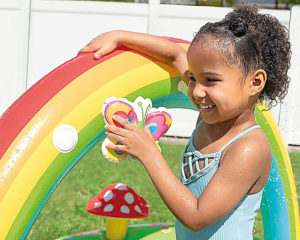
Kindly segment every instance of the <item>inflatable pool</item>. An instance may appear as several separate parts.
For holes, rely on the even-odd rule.
[[[124,240],[166,240],[175,239],[175,229],[174,225],[162,224],[138,224],[136,225],[132,225],[128,226],[127,234]],[[93,231],[92,231],[76,234],[72,236],[69,236],[57,239],[58,240],[107,240],[105,230],[95,230]]]
[[[180,79],[177,72],[171,67],[125,48],[119,48],[110,54],[98,60],[94,60],[91,53],[78,56],[62,65],[44,77],[20,97],[3,115],[0,120],[0,230],[0,239],[25,239],[44,205],[63,178],[78,161],[97,143],[104,138],[104,125],[100,109],[105,99],[112,96],[119,97],[125,97],[131,101],[140,96],[151,99],[154,107],[183,108],[194,108],[186,96],[177,90],[177,86]],[[264,238],[275,240],[300,239],[299,212],[296,189],[289,157],[284,145],[277,126],[270,113],[262,110],[259,106],[256,110],[256,118],[270,140],[273,154],[272,168],[271,173],[263,194],[262,208],[264,231]],[[77,137],[70,151],[60,152],[53,143],[53,134],[56,129],[63,125],[71,126]],[[190,45],[186,41],[175,39],[169,39],[186,48]]]

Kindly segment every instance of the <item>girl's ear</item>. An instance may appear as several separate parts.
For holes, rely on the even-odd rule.
[[[259,93],[263,90],[264,87],[267,79],[267,75],[265,71],[262,69],[258,69],[260,70],[255,71],[251,80],[251,85],[250,96],[253,96]]]

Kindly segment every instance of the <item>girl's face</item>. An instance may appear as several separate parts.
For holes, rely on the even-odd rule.
[[[215,48],[211,48],[209,44],[199,41],[192,44],[188,50],[187,57],[189,65],[189,70],[188,75],[190,80],[188,87],[188,96],[199,110],[204,121],[209,124],[221,123],[232,119],[244,114],[251,112],[253,105],[254,104],[249,102],[251,87],[251,82],[249,76],[242,82],[243,77],[242,72],[239,66],[229,66],[224,60],[224,56],[220,54],[219,50]]]

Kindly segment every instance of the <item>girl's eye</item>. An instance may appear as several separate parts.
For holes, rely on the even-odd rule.
[[[217,82],[219,80],[211,78],[207,78],[207,82]]]
[[[190,75],[189,78],[190,81],[192,82],[196,82],[196,81],[195,77]]]

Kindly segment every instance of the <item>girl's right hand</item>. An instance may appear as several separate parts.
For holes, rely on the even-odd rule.
[[[115,50],[118,44],[118,31],[109,31],[111,32],[106,32],[100,35],[95,38],[90,42],[85,47],[80,50],[78,54],[89,52],[95,52],[94,54],[94,58],[97,59],[107,54],[108,54],[114,50]]]

